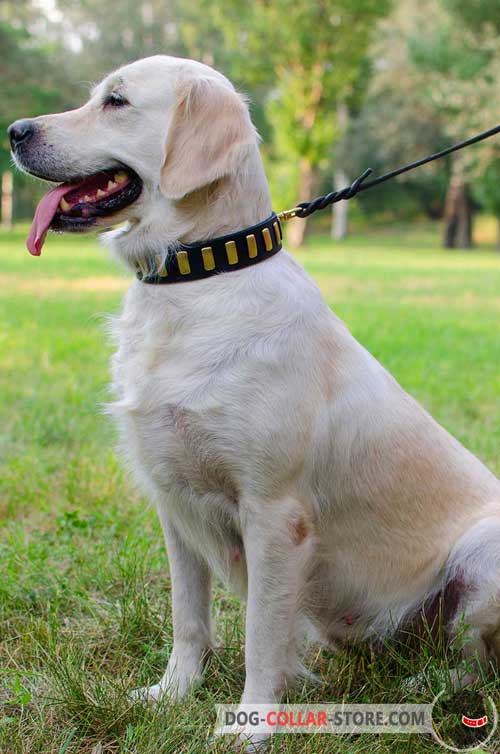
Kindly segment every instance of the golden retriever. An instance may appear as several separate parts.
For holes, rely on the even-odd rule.
[[[118,347],[112,366],[116,401],[109,407],[118,422],[123,448],[139,482],[156,505],[165,535],[172,580],[174,647],[162,681],[143,692],[152,701],[164,694],[180,697],[201,679],[204,659],[211,643],[210,596],[212,573],[246,598],[246,680],[241,703],[271,703],[301,674],[300,651],[304,631],[329,643],[388,636],[411,624],[416,615],[442,604],[447,630],[452,633],[462,618],[469,626],[468,650],[483,659],[500,654],[500,481],[448,434],[352,336],[323,300],[316,285],[284,249],[262,264],[181,285],[149,285],[133,281],[114,326]],[[271,214],[269,190],[247,104],[224,76],[199,62],[157,55],[126,66],[106,77],[80,109],[15,122],[10,128],[14,157],[21,169],[50,181],[65,181],[40,205],[30,238],[31,252],[39,254],[47,228],[71,231],[115,227],[103,236],[104,243],[134,271],[172,252],[176,244],[220,236],[258,223]]]

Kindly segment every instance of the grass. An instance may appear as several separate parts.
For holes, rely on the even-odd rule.
[[[92,239],[50,237],[40,260],[27,257],[23,229],[0,236],[0,393],[2,406],[0,432],[0,701],[0,754],[193,754],[204,751],[214,721],[214,702],[236,702],[244,681],[242,607],[218,586],[214,603],[220,647],[209,661],[206,684],[180,705],[148,709],[128,704],[127,690],[157,681],[165,667],[172,641],[167,561],[156,516],[138,495],[114,454],[113,426],[98,410],[106,398],[110,349],[103,331],[104,313],[117,311],[129,278],[114,265]],[[439,251],[436,230],[426,227],[374,233],[334,246],[326,239],[315,239],[298,256],[319,283],[327,299],[361,342],[452,432],[495,471],[500,472],[500,330],[500,258],[487,243],[471,254]],[[442,651],[423,639],[418,654],[401,658],[393,648],[376,655],[365,648],[347,649],[335,655],[322,651],[309,658],[322,683],[291,694],[290,701],[429,702],[441,688],[441,674],[448,662]],[[423,736],[363,736],[277,737],[271,750],[290,754],[435,752],[442,749]],[[492,670],[481,683],[500,705],[500,678]],[[422,672],[422,686],[412,690],[406,678]],[[227,742],[218,745],[218,751],[229,750]]]

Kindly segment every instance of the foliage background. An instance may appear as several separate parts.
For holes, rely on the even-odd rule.
[[[16,118],[77,106],[86,98],[89,85],[117,66],[145,55],[163,53],[194,57],[223,70],[252,101],[252,114],[263,137],[263,149],[276,209],[332,188],[336,179],[349,181],[368,166],[384,171],[495,124],[498,115],[500,74],[500,0],[322,0],[312,3],[308,0],[255,0],[251,4],[236,0],[125,0],[107,4],[98,0],[2,0],[0,7],[0,169],[8,170],[9,154],[5,127]],[[464,210],[472,217],[479,209],[500,216],[500,154],[497,139],[358,197],[354,214],[391,219],[443,216],[450,201],[450,187],[453,180],[465,197]],[[16,174],[14,220],[30,217],[39,189]],[[297,223],[289,233],[291,243],[302,243],[305,223]],[[473,233],[461,238],[458,233],[450,245],[471,246]],[[326,231],[328,223],[324,217],[318,227]]]

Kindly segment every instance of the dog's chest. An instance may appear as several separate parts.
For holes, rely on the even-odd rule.
[[[166,490],[186,490],[197,496],[220,495],[234,503],[238,495],[233,458],[231,433],[234,425],[221,402],[214,397],[214,393],[204,389],[203,382],[206,375],[200,374],[199,364],[195,364],[188,349],[178,345],[170,346],[165,339],[139,336],[136,330],[125,323],[119,328],[119,347],[112,361],[113,386],[118,399],[112,406],[113,413],[117,416],[124,447],[143,477],[146,473],[152,481]]]
[[[239,478],[236,461],[238,454],[234,417],[230,416],[217,394],[204,387],[198,366],[192,363],[189,352],[182,348],[172,349],[162,338],[153,343],[138,336],[137,330],[130,331],[126,324],[118,329],[119,347],[112,361],[113,385],[117,399],[110,409],[117,419],[123,450],[130,461],[140,484],[165,511],[185,541],[208,562],[221,579],[243,594],[245,566],[239,522]]]
[[[289,355],[299,351],[295,340],[310,342],[300,335],[300,328],[287,328],[283,337],[283,314],[276,314],[276,321],[264,316],[255,317],[255,303],[246,311],[249,295],[237,300],[240,311],[235,317],[234,292],[223,287],[219,296],[208,292],[201,302],[194,295],[198,289],[183,289],[176,294],[175,305],[158,290],[149,291],[148,286],[138,283],[128,296],[123,314],[114,325],[119,347],[113,359],[113,381],[117,400],[112,408],[119,421],[125,449],[142,477],[169,492],[185,489],[197,496],[216,496],[230,507],[241,496],[277,496],[302,466],[315,399],[311,388],[305,391],[304,363],[309,363],[303,352],[299,361]],[[299,411],[303,419],[299,424],[295,418]]]

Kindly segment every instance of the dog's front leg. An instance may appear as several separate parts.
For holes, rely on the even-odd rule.
[[[211,645],[210,594],[210,573],[208,567],[182,540],[175,529],[164,516],[160,515],[164,532],[169,562],[171,582],[174,644],[166,670],[160,684],[136,692],[136,696],[155,702],[165,695],[177,700],[183,697],[193,685],[201,681],[204,662]]]
[[[300,597],[312,549],[312,533],[302,506],[294,499],[287,498],[262,505],[242,506],[242,528],[248,574],[245,656],[246,679],[241,704],[273,703],[278,701],[286,685],[293,683],[296,679],[300,666],[298,654],[298,618]],[[240,732],[237,743],[249,738],[250,748],[264,742],[265,735],[252,735],[251,731],[245,730]]]
[[[312,535],[303,507],[295,499],[287,498],[260,506],[249,506],[244,512],[243,534],[248,573],[248,587],[245,655],[246,679],[242,703],[271,703],[279,699],[285,685],[293,683],[300,666],[297,642],[299,599],[311,550]]]

